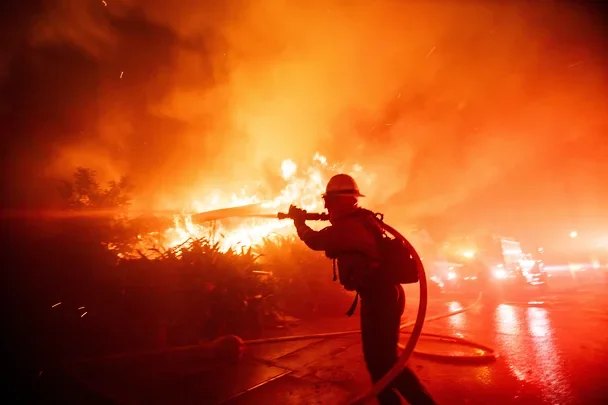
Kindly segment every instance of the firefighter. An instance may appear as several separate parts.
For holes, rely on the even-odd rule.
[[[319,231],[315,231],[305,224],[306,211],[294,207],[290,207],[290,216],[294,221],[298,236],[311,249],[325,252],[328,257],[337,260],[340,281],[347,289],[356,291],[361,298],[361,328],[364,359],[371,378],[374,383],[380,380],[398,360],[398,344],[400,324],[405,305],[405,295],[401,285],[384,282],[373,277],[373,268],[380,259],[378,240],[369,226],[375,226],[380,233],[381,229],[370,212],[358,207],[358,198],[363,197],[354,179],[346,174],[338,174],[329,179],[323,199],[329,215],[331,225]],[[378,395],[378,400],[381,405],[401,404],[399,392],[411,405],[436,404],[414,373],[407,366],[387,389]],[[356,298],[348,315],[353,312],[357,303]],[[334,266],[334,281],[336,276]]]

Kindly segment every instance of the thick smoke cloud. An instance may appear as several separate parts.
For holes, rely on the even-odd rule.
[[[268,167],[277,168],[282,158],[307,159],[319,150],[331,159],[358,162],[379,176],[368,193],[376,206],[416,217],[441,214],[497,183],[508,181],[509,174],[550,168],[565,142],[591,137],[603,122],[606,89],[594,21],[580,10],[564,5],[548,7],[464,2],[326,1],[235,1],[211,3],[198,1],[122,0],[91,1],[63,0],[46,2],[47,13],[38,17],[28,33],[29,52],[14,56],[13,69],[26,66],[37,80],[22,84],[11,93],[39,93],[38,97],[20,95],[27,107],[46,117],[46,123],[25,128],[36,133],[38,154],[35,166],[51,178],[68,173],[77,165],[93,166],[106,178],[129,173],[139,188],[139,200],[159,207],[182,203],[208,187],[261,179]]]

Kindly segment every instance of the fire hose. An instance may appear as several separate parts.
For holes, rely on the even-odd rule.
[[[413,355],[431,360],[471,365],[487,364],[495,361],[498,356],[493,348],[459,337],[429,333],[419,333],[417,337],[424,336],[458,344],[483,351],[483,355],[456,355],[429,353],[411,350],[408,357],[404,359],[406,352],[404,351],[396,365],[387,373],[383,379],[388,386],[392,380],[405,366],[409,357]],[[258,345],[308,340],[340,338],[360,334],[360,330],[287,336],[249,340],[242,342],[248,347]],[[125,353],[81,360],[76,363],[84,364],[101,361],[127,359],[181,352],[196,351],[201,349],[201,345],[188,345],[151,351],[132,353]],[[482,295],[481,292],[473,303],[464,308],[423,319],[427,322],[448,318],[468,311],[481,303]],[[357,398],[351,405],[364,403],[382,391],[381,380],[362,395]],[[413,332],[403,330],[420,322],[420,317],[414,321],[405,322],[400,325],[401,333],[412,335],[408,342],[413,348],[417,342],[410,344],[414,337]],[[72,374],[81,385],[93,392],[98,392],[89,382]],[[124,403],[119,398],[107,393],[100,393],[107,399],[116,403]],[[232,399],[252,390],[253,387],[232,396],[222,403],[228,402]],[[278,378],[272,377],[271,378],[255,386],[257,388]],[[213,346],[223,338],[219,338],[210,345],[213,351],[217,351]],[[404,350],[406,346],[399,344],[400,349]],[[280,373],[278,377],[283,376],[288,373]],[[419,308],[423,305],[421,297]],[[77,369],[72,369],[74,373]]]
[[[407,365],[409,359],[413,353],[416,345],[421,335],[425,320],[428,301],[428,292],[426,275],[422,261],[415,249],[405,237],[395,229],[382,221],[381,224],[386,231],[403,242],[410,252],[415,261],[418,272],[419,285],[420,291],[420,299],[416,318],[413,329],[406,345],[400,347],[403,351],[398,360],[388,372],[365,393],[352,402],[353,405],[366,403],[375,397],[387,388],[392,381],[400,374]],[[329,216],[326,214],[307,213],[306,219],[313,220],[328,220]],[[277,215],[279,219],[285,219],[289,216],[281,213]],[[434,337],[439,337],[435,334]],[[404,325],[400,328],[403,329]]]
[[[416,263],[418,274],[420,289],[420,299],[415,323],[411,335],[398,360],[389,371],[364,394],[354,401],[353,404],[362,404],[377,396],[381,392],[385,390],[388,386],[403,370],[406,366],[409,359],[412,354],[421,334],[425,319],[428,301],[428,292],[426,274],[421,259],[416,251],[406,238],[393,228],[383,222],[382,223],[383,228],[396,238],[401,239],[403,243],[407,246]]]

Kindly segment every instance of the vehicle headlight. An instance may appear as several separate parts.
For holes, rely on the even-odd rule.
[[[495,269],[494,272],[494,277],[498,279],[503,279],[507,278],[507,274],[506,270],[502,269]]]
[[[475,255],[475,251],[466,251],[461,254],[466,258],[473,258]]]
[[[434,275],[430,277],[430,281],[431,280],[436,283],[439,287],[443,287],[444,285],[440,278]]]

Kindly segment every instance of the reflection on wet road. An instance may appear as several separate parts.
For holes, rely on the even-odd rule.
[[[533,381],[537,383],[542,389],[544,398],[554,403],[569,404],[572,402],[571,393],[572,391],[568,380],[565,374],[561,358],[561,354],[554,343],[554,336],[546,309],[530,307],[526,309],[527,315],[528,334],[532,337],[532,347],[536,366],[533,373]]]
[[[529,352],[526,349],[524,332],[519,327],[521,323],[515,308],[512,306],[500,304],[497,308],[495,322],[496,322],[497,340],[498,345],[497,349],[508,363],[509,369],[516,378],[521,381],[525,381],[527,372]]]
[[[464,336],[495,347],[499,357],[496,363],[491,366],[450,368],[442,364],[428,365],[429,370],[423,376],[440,398],[452,398],[449,403],[483,403],[493,396],[492,403],[553,404],[567,405],[580,404],[608,404],[608,393],[604,392],[604,376],[608,375],[608,353],[599,342],[608,342],[608,312],[604,312],[607,301],[602,290],[573,292],[552,298],[551,302],[538,300],[531,305],[526,305],[526,301],[509,304],[489,303],[475,310],[446,319],[442,324],[427,325],[425,331]],[[463,297],[459,300],[431,305],[428,312],[433,313],[449,310],[456,310],[468,304]],[[444,382],[445,378],[457,378],[467,389]],[[454,395],[468,397],[454,401]]]
[[[524,308],[501,304],[496,309],[496,326],[498,346],[509,369],[518,380],[537,385],[541,389],[543,398],[552,403],[567,404],[572,403],[571,388],[561,358],[561,354],[554,343],[555,338],[547,309],[534,307]]]
[[[448,318],[450,324],[452,328],[457,329],[461,329],[465,327],[465,316],[467,316],[463,313]],[[448,311],[453,312],[463,309],[463,307],[458,301],[453,301],[448,303]]]

